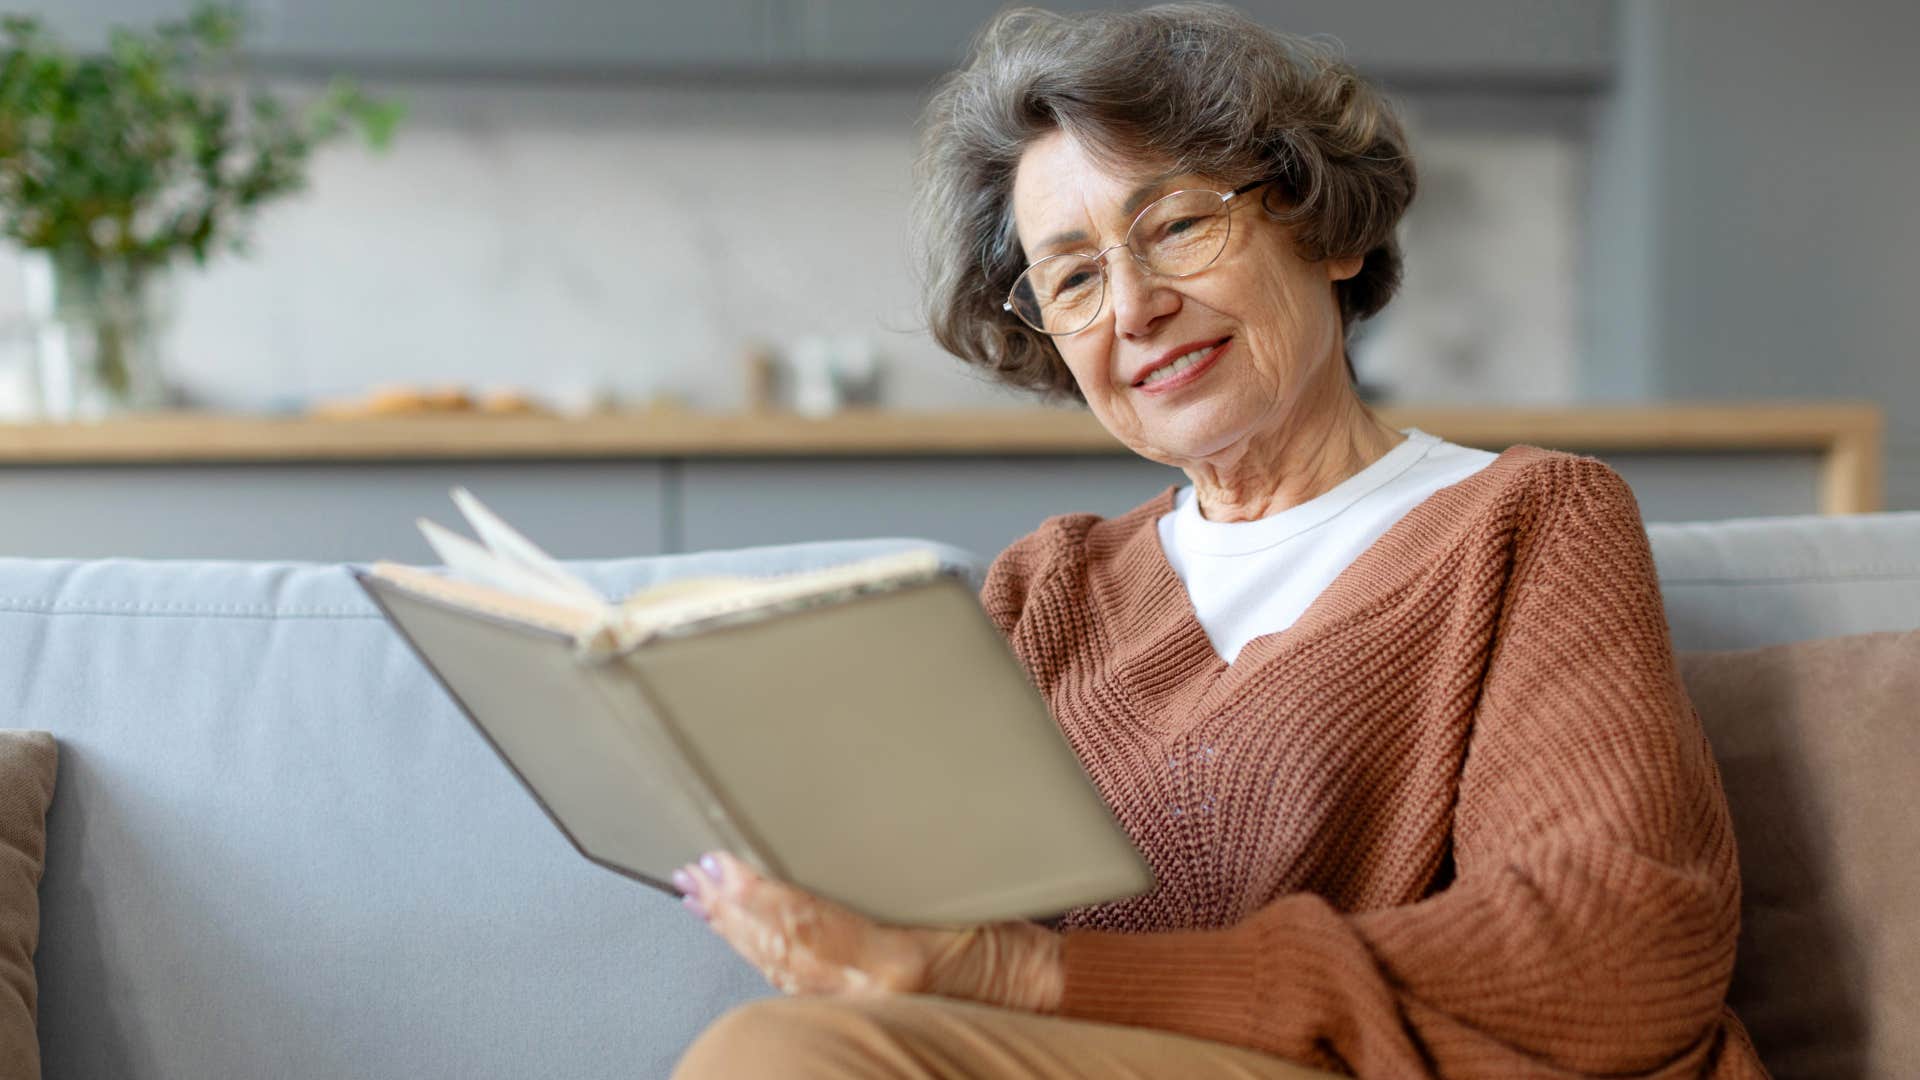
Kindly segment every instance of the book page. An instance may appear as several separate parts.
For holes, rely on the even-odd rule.
[[[638,637],[730,615],[759,612],[770,613],[846,598],[865,591],[886,589],[933,581],[941,572],[938,555],[930,550],[912,550],[830,567],[767,578],[708,578],[672,583],[637,593],[622,602],[623,632]]]
[[[455,486],[450,493],[457,507],[473,528],[481,543],[499,560],[546,583],[561,594],[569,594],[584,603],[597,605],[605,602],[595,590],[496,515],[463,487]]]
[[[591,633],[603,623],[603,618],[580,607],[529,597],[484,584],[446,577],[421,568],[383,561],[374,564],[369,570],[370,574],[420,595],[469,609],[577,637]]]
[[[735,576],[715,576],[671,581],[649,587],[635,592],[619,603],[622,608],[637,608],[705,598],[715,598],[733,594],[752,586],[752,579]]]
[[[415,523],[453,577],[551,603],[597,611],[607,606],[606,601],[595,594],[582,594],[575,590],[562,587],[545,577],[496,555],[491,551],[425,518],[418,518]]]
[[[671,581],[634,592],[617,605],[624,612],[637,614],[647,625],[668,625],[709,616],[872,587],[908,584],[932,579],[939,571],[938,555],[931,551],[908,551],[820,569],[768,577],[717,576]],[[478,544],[423,518],[416,522],[430,545],[455,574],[492,586],[562,605],[577,604],[597,610],[606,603],[598,592],[505,522],[463,487],[454,487],[451,496],[481,540]]]
[[[667,582],[632,593],[616,606],[495,515],[463,488],[454,488],[454,500],[486,546],[461,536],[423,518],[417,524],[431,547],[441,556],[452,576],[447,577],[389,562],[376,564],[375,575],[444,601],[571,634],[583,654],[605,655],[630,650],[664,633],[695,629],[718,620],[775,616],[817,604],[843,601],[864,593],[929,582],[941,575],[939,556],[932,550],[908,551],[825,568],[763,578],[719,576]]]

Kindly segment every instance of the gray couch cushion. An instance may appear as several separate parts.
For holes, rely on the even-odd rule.
[[[569,846],[337,565],[0,560],[0,686],[7,687],[8,725],[49,729],[61,742],[61,777],[50,813],[39,954],[41,1047],[49,1080],[113,1077],[661,1077],[696,1031],[730,1005],[766,991],[760,979],[672,900],[588,863]],[[780,572],[901,548],[905,542],[878,541],[607,562],[581,568],[610,595],[688,574]]]

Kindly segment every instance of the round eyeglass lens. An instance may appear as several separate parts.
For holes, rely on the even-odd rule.
[[[1199,272],[1216,260],[1226,245],[1230,224],[1226,201],[1216,192],[1199,190],[1177,192],[1152,204],[1136,219],[1127,236],[1127,248],[1145,269],[1162,277],[1183,277]],[[1106,289],[1106,272],[1100,261],[1083,254],[1064,254],[1047,257],[1031,265],[1016,282],[1007,302],[1017,316],[1033,328],[1049,335],[1071,334],[1091,325],[1101,309]]]
[[[1226,203],[1219,194],[1209,191],[1184,191],[1174,193],[1149,206],[1135,222],[1128,236],[1128,247],[1150,271],[1163,276],[1180,277],[1196,273],[1210,265],[1225,248],[1230,224]]]
[[[1064,254],[1048,257],[1030,266],[1017,281],[1009,301],[1017,315],[1036,330],[1052,335],[1073,333],[1091,324],[1101,307],[1105,289],[1105,275],[1101,264],[1092,257],[1078,254]]]

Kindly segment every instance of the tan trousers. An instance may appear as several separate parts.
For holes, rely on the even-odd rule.
[[[1333,1080],[1331,1075],[1251,1050],[1159,1031],[1050,1017],[930,996],[898,995],[871,999],[787,997],[758,1000],[728,1012],[707,1029],[680,1060],[673,1080],[1028,1080],[1229,1080]]]

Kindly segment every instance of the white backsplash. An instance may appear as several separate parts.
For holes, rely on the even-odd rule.
[[[1482,403],[1545,404],[1572,401],[1578,390],[1575,321],[1576,217],[1584,148],[1570,138],[1541,134],[1415,131],[1420,191],[1401,227],[1406,272],[1402,292],[1359,336],[1353,351],[1361,379],[1390,387],[1396,399],[1429,403]]]
[[[788,344],[808,335],[869,335],[887,364],[886,401],[907,408],[1015,406],[1024,400],[971,374],[919,332],[906,235],[918,91],[425,84],[371,88],[404,96],[412,112],[385,155],[341,143],[315,157],[310,191],[265,209],[248,256],[226,256],[181,278],[171,345],[174,374],[207,404],[251,409],[354,394],[383,381],[511,385],[576,395],[599,383],[632,397],[668,391],[699,407],[731,408],[743,400],[741,352],[748,339]],[[1362,372],[1420,400],[1545,401],[1569,399],[1575,382],[1573,298],[1580,146],[1562,135],[1423,132],[1417,138],[1424,190],[1406,227],[1409,274],[1404,292],[1358,355]],[[17,254],[0,252],[0,322],[19,308]]]

